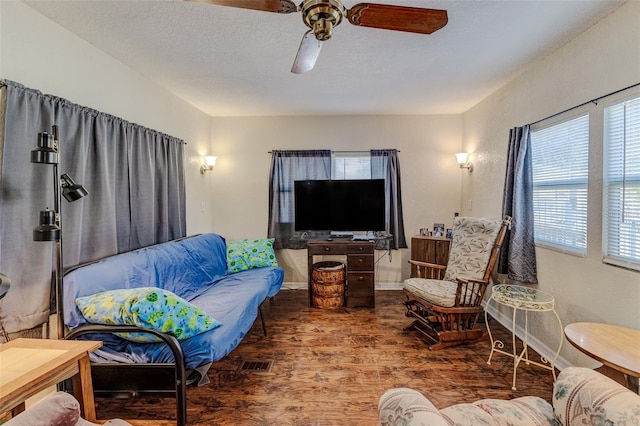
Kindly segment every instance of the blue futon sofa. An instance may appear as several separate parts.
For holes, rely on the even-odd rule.
[[[96,367],[106,364],[114,366],[172,364],[183,369],[181,374],[176,374],[176,392],[178,400],[185,398],[184,381],[185,368],[201,385],[207,382],[206,372],[213,361],[220,360],[237,346],[252,326],[265,299],[275,296],[281,288],[285,272],[277,265],[272,247],[272,240],[245,240],[249,245],[234,244],[235,259],[230,263],[225,239],[219,235],[210,233],[156,245],[117,255],[80,267],[68,273],[64,279],[64,322],[70,331],[66,338],[89,338],[104,341],[103,347],[92,355],[94,380]],[[158,327],[149,331],[145,336],[157,342],[140,342],[141,333],[130,334],[140,330],[138,322],[116,321],[111,318],[95,319],[96,310],[116,304],[114,311],[129,309],[133,318],[143,315],[137,309],[137,300],[130,297],[122,304],[119,299],[100,300],[92,305],[85,300],[98,296],[116,294],[128,295],[153,288],[171,304],[178,300],[187,305],[199,309],[197,321],[206,316],[205,330],[191,337],[183,333],[182,326],[178,332],[167,333],[165,327],[174,320],[160,319]],[[186,410],[184,406],[179,408],[178,423],[186,422]],[[164,312],[155,305],[151,317],[161,317]],[[118,381],[126,383],[130,375],[116,374]],[[138,388],[127,388],[125,383],[124,390],[144,391]],[[155,377],[157,373],[149,373],[150,377]]]

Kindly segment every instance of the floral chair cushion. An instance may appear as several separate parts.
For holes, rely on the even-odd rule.
[[[578,425],[640,425],[640,395],[636,394],[605,376],[595,371],[580,367],[568,367],[562,371],[554,385],[553,402],[554,412],[564,426]]]
[[[426,398],[418,391],[408,388],[394,388],[386,391],[381,397],[379,401],[379,418],[381,426],[401,426],[416,425],[447,426],[451,425],[440,414],[438,409]]]
[[[407,388],[388,389],[380,398],[378,410],[381,426],[417,426],[434,425],[476,426],[487,425],[522,426],[526,425],[577,426],[633,426],[640,425],[640,396],[597,372],[586,368],[576,367],[567,367],[560,372],[554,385],[553,406],[543,399],[535,396],[526,396],[509,400],[485,399],[470,403],[457,404],[439,410],[424,396],[420,392]]]
[[[431,279],[415,278],[416,277],[405,280],[403,287],[404,289],[425,300],[436,305],[444,307],[453,307],[455,304],[457,287],[457,283],[449,281]],[[468,304],[473,294],[469,292],[466,302]]]
[[[527,396],[509,400],[487,399],[477,401],[473,403],[461,403],[439,410],[423,395],[418,391],[408,388],[394,388],[385,392],[379,400],[379,419],[382,426],[496,426],[500,425],[509,426],[561,426],[555,417],[553,409],[550,404],[541,398],[533,396]]]
[[[470,404],[458,404],[442,409],[439,413],[452,425],[461,425],[478,426],[482,425],[493,426],[497,425],[514,426],[560,426],[554,415],[553,409],[550,404],[541,398],[533,396],[526,396],[510,400],[488,399],[480,400]]]
[[[502,224],[502,220],[493,220],[465,217],[454,218],[452,240],[450,246],[449,259],[443,280],[455,282],[457,277],[474,278],[479,279],[483,278],[485,272],[490,258],[492,249]]]

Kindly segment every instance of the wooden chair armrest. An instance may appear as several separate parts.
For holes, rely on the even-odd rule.
[[[488,284],[488,281],[483,279],[478,279],[466,277],[456,277],[456,281],[457,280],[459,284],[466,284],[470,282],[484,284]]]
[[[435,264],[416,260],[409,260],[408,262],[415,265],[430,268],[442,270],[446,270],[446,265]]]

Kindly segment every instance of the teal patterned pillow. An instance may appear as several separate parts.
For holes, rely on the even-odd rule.
[[[178,340],[184,340],[206,331],[219,327],[221,323],[207,315],[197,307],[169,291],[153,287],[142,287],[140,288],[123,289],[107,291],[88,296],[76,298],[75,302],[85,318],[91,323],[111,325],[121,324],[138,326],[174,335]],[[147,333],[118,333],[121,337],[138,342],[157,342],[161,340],[155,336]]]
[[[229,273],[234,273],[255,268],[278,266],[273,247],[274,238],[267,239],[249,239],[227,242],[227,268]]]

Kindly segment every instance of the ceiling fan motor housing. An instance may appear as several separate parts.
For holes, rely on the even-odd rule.
[[[305,0],[301,6],[303,22],[312,29],[317,40],[324,41],[330,39],[332,35],[332,29],[340,23],[346,11],[340,0]]]

